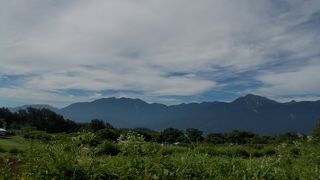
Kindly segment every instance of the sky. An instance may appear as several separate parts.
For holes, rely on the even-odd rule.
[[[299,100],[320,100],[320,4],[319,0],[193,0],[30,0],[11,0],[9,1],[0,1],[0,106],[16,106],[26,104],[48,104],[58,107],[62,107],[74,102],[89,101],[105,97],[122,97],[139,98],[149,102],[155,102],[167,104],[176,104],[184,102],[219,101],[231,101],[240,96],[251,93],[268,97],[280,101]]]

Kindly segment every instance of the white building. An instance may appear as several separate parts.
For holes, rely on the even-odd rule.
[[[6,129],[0,128],[0,135],[6,135],[7,131],[5,130]]]

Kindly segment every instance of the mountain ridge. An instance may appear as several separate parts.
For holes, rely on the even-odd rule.
[[[138,127],[143,127],[159,130],[168,127],[183,128],[197,128],[207,132],[223,132],[237,129],[254,131],[263,134],[270,134],[286,132],[296,132],[309,133],[315,124],[316,119],[320,119],[320,101],[313,101],[289,102],[283,103],[261,96],[250,94],[238,98],[231,102],[221,102],[217,101],[196,103],[184,103],[176,105],[167,105],[156,103],[148,103],[140,99],[124,98],[104,98],[89,102],[85,102],[75,103],[55,111],[66,118],[80,122],[87,122],[95,118],[102,119],[107,121],[117,127],[131,128]]]

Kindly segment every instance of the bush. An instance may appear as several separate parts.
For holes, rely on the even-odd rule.
[[[205,139],[206,144],[207,143],[214,144],[221,144],[225,143],[225,138],[223,134],[219,133],[210,133],[210,135],[209,133]]]
[[[148,141],[157,142],[159,139],[160,133],[156,131],[146,128],[136,128],[132,130],[136,133],[144,136],[144,140],[150,142]],[[127,131],[126,135],[128,133]]]
[[[161,141],[159,142],[171,144],[178,142],[183,142],[185,139],[184,133],[181,130],[173,128],[167,128],[165,129],[161,132],[159,139]]]
[[[116,131],[118,130],[114,129],[104,128],[106,129],[102,129],[96,132],[96,137],[97,141],[111,140],[113,141],[117,140],[117,138],[121,135]]]
[[[262,152],[258,151],[253,151],[255,152],[251,155],[254,157],[258,158],[264,156],[264,154]]]
[[[290,152],[293,157],[296,157],[300,155],[300,149],[296,148],[292,148],[291,150],[290,148]]]
[[[257,136],[258,135],[253,132],[247,131],[243,131],[235,130],[231,132],[226,135],[228,140],[230,143],[241,144],[245,144],[252,143],[254,138],[255,140]]]
[[[29,139],[34,139],[44,141],[46,142],[51,140],[52,138],[52,136],[47,133],[43,131],[34,131],[30,132],[26,134],[24,134],[24,138]]]
[[[113,144],[109,142],[104,142],[104,143],[98,146],[97,148],[96,155],[109,155],[114,156],[120,153],[120,151],[118,147]]]
[[[237,148],[234,152],[234,155],[237,157],[241,157],[246,158],[250,157],[250,153],[246,150],[241,148]]]
[[[3,153],[7,151],[2,147],[0,145],[0,153]]]
[[[267,156],[271,156],[276,154],[276,153],[275,149],[269,148],[264,150],[263,149],[262,153]]]
[[[316,123],[314,128],[311,134],[313,137],[318,138],[320,139],[320,121],[319,119]]]
[[[23,152],[19,150],[20,149],[14,148],[10,148],[8,152],[12,154],[17,154]]]
[[[264,149],[264,145],[262,144],[253,144],[248,147],[251,147],[255,149],[260,150]]]

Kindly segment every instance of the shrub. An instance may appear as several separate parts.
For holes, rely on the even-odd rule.
[[[7,151],[2,147],[0,145],[0,153],[3,153]]]
[[[159,142],[172,144],[178,142],[183,142],[185,139],[184,133],[181,130],[173,128],[168,128],[164,129],[161,133],[159,139],[161,141]]]
[[[96,154],[99,155],[109,155],[114,156],[120,153],[120,151],[118,147],[113,144],[109,142],[104,142],[104,143],[98,146],[97,149],[98,147]]]
[[[258,151],[253,151],[255,152],[251,155],[254,157],[258,157],[256,158],[264,156],[264,154],[262,152]]]
[[[267,156],[271,156],[276,154],[276,153],[275,149],[271,148],[266,148],[268,149],[263,150],[262,153]]]
[[[247,131],[243,131],[235,130],[227,134],[227,138],[230,143],[241,144],[243,144],[252,143],[254,138],[255,140],[257,136],[258,135],[253,132]]]
[[[314,128],[311,134],[313,137],[318,138],[320,139],[320,118],[316,123]]]
[[[116,138],[118,138],[120,134],[118,133],[116,129],[104,128],[106,129],[102,129],[96,132],[96,137],[97,141],[110,140],[114,141],[118,139]]]
[[[10,148],[8,152],[12,154],[17,154],[21,152],[19,149],[15,148]]]
[[[293,157],[296,157],[300,155],[300,149],[296,148],[292,148],[291,150],[290,148],[290,152]]]
[[[26,134],[24,134],[24,138],[29,139],[34,139],[44,141],[46,142],[51,140],[52,138],[52,136],[47,133],[43,131],[34,131],[30,132]]]
[[[144,136],[145,141],[146,141],[150,142],[148,141],[157,142],[159,139],[160,133],[156,131],[146,128],[137,128],[133,129],[134,133],[135,131],[136,133]]]
[[[122,153],[126,155],[140,155],[143,153],[142,150],[142,146],[146,143],[143,136],[134,132],[131,132],[127,134],[127,136],[122,137],[124,138],[119,138],[119,145],[120,143]]]
[[[264,149],[264,145],[262,144],[253,144],[249,146],[255,149],[260,150]]]
[[[234,155],[238,157],[242,157],[246,158],[250,157],[250,153],[246,150],[241,148],[237,148],[234,152]]]
[[[187,130],[186,128],[186,133],[187,141],[190,142],[202,142],[204,140],[203,135],[202,137],[203,132],[197,129],[193,128],[188,128]]]
[[[210,135],[209,133],[205,139],[206,144],[207,143],[214,144],[221,144],[225,143],[225,138],[223,134],[219,133],[210,133]]]

